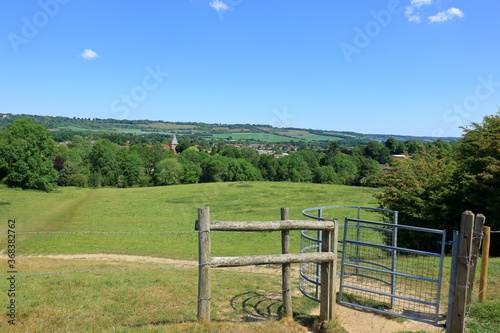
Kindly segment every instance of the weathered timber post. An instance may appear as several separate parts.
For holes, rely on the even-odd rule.
[[[322,252],[334,252],[334,260],[331,262],[321,262],[321,279],[320,302],[320,321],[331,321],[334,316],[335,293],[336,269],[336,252],[334,249],[336,245],[335,236],[335,232],[338,232],[338,222],[336,219],[335,229],[334,231],[330,230],[322,230]]]
[[[480,290],[479,301],[484,302],[486,298],[486,286],[488,271],[489,252],[490,244],[490,227],[483,226],[483,231],[484,237],[482,247],[482,253],[481,270],[479,290]]]
[[[199,322],[210,321],[210,314],[211,284],[211,253],[210,230],[210,216],[209,207],[198,208],[199,241],[199,273],[198,296],[198,315],[197,317]]]
[[[294,220],[288,220],[288,209],[282,209],[282,220],[276,221],[210,221],[209,207],[198,208],[198,219],[197,224],[199,232],[199,271],[198,322],[210,321],[210,308],[211,292],[210,267],[226,267],[268,264],[283,265],[284,272],[283,283],[283,306],[285,316],[292,316],[291,294],[290,290],[291,284],[289,269],[291,263],[322,263],[322,272],[321,284],[326,287],[322,291],[321,313],[324,321],[330,321],[334,316],[335,286],[336,243],[338,228],[338,221],[324,221],[320,224],[314,221]],[[219,231],[272,231],[305,230],[323,230],[324,239],[322,253],[304,253],[294,254],[290,253],[289,233],[283,233],[282,246],[283,253],[278,255],[261,255],[230,257],[211,257],[210,246],[210,230]]]
[[[485,222],[485,218],[483,214],[478,214],[475,219],[474,225],[472,245],[470,267],[469,286],[467,290],[467,304],[471,303],[473,289],[474,287],[478,256],[482,238],[482,230]]]
[[[451,330],[452,333],[463,333],[465,324],[466,306],[467,288],[469,284],[469,270],[472,242],[472,238],[474,218],[474,213],[467,211],[462,214],[460,231],[457,264],[457,273],[455,289],[455,294],[452,318],[451,321],[452,325]]]
[[[291,286],[291,263],[283,263],[282,266],[282,276],[283,298],[283,317],[293,317],[292,307]],[[282,254],[290,254],[290,239],[289,230],[281,230],[282,238]],[[281,208],[281,220],[289,220],[289,208]]]

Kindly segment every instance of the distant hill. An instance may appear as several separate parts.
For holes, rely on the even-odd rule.
[[[41,124],[52,130],[93,131],[103,131],[140,134],[149,134],[153,133],[171,135],[175,133],[179,136],[188,135],[203,138],[220,138],[227,139],[261,141],[265,142],[308,141],[324,142],[329,141],[351,141],[355,143],[374,141],[382,142],[392,137],[399,141],[413,140],[434,141],[438,137],[397,135],[387,134],[366,134],[344,131],[328,131],[312,129],[294,128],[279,128],[263,124],[211,124],[196,122],[173,122],[157,120],[127,120],[91,118],[74,118],[58,116],[43,116],[7,113],[0,115],[0,128],[4,128],[10,123],[17,119],[31,118],[36,123]],[[446,141],[453,141],[460,138],[454,137],[441,137]]]

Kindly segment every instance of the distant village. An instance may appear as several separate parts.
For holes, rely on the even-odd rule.
[[[276,158],[289,155],[289,153],[293,153],[299,151],[299,147],[291,144],[276,144],[270,143],[264,144],[260,143],[256,144],[255,143],[249,144],[235,143],[231,143],[231,141],[237,141],[235,140],[226,140],[226,146],[233,146],[238,149],[247,148],[251,148],[256,150],[259,154],[264,155],[272,155]],[[175,155],[180,153],[176,150],[178,143],[179,145],[176,135],[174,134],[170,143],[171,144],[162,144],[163,149],[171,149]],[[212,143],[210,149],[204,149],[199,145],[195,145],[196,148],[200,150],[210,154],[216,145]],[[71,139],[70,140],[57,143],[58,146],[66,146],[71,144]],[[126,149],[130,148],[130,141],[127,141],[126,145],[119,147]],[[95,140],[90,140],[91,144],[95,144]],[[56,131],[59,129],[49,129],[49,131]],[[284,148],[288,152],[281,152]],[[308,145],[306,148],[307,149],[311,148]],[[153,147],[150,143],[149,147]]]

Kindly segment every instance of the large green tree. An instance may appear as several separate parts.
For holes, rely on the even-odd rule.
[[[15,121],[8,125],[7,130],[1,135],[0,142],[0,176],[9,187],[19,187],[25,189],[35,189],[49,191],[56,183],[58,177],[56,172],[53,167],[52,155],[54,151],[55,143],[51,137],[49,132],[44,126],[35,124],[32,119],[22,119]]]
[[[133,150],[129,149],[123,149],[118,152],[117,157],[118,162],[120,167],[121,174],[118,178],[117,185],[121,187],[130,187],[135,185],[138,183],[141,176],[144,172],[143,161],[137,152]]]
[[[436,149],[429,152],[425,152],[407,159],[397,160],[388,172],[379,180],[384,189],[382,193],[376,195],[382,208],[399,211],[399,224],[439,229],[448,229],[451,233],[460,223],[460,210],[457,206],[457,185],[455,179],[457,167],[456,162],[447,157],[441,157]],[[416,249],[428,249],[435,246],[435,240],[423,237],[423,234],[405,233],[398,235],[398,242]]]
[[[160,161],[156,165],[155,170],[153,175],[155,180],[155,185],[170,185],[179,184],[181,180],[183,173],[183,167],[181,163],[174,157],[166,158]]]
[[[458,160],[460,164],[461,188],[461,194],[463,198],[464,206],[476,213],[483,213],[486,217],[486,224],[492,227],[493,230],[500,230],[500,112],[495,115],[485,117],[481,123],[472,123],[470,128],[466,129],[461,143],[459,147]],[[492,252],[496,253],[500,253],[500,243],[492,241]]]
[[[119,165],[116,157],[119,147],[107,139],[101,139],[93,144],[89,157],[91,167],[92,177],[91,186],[98,187],[102,185],[110,186],[114,186],[117,184],[118,170]]]

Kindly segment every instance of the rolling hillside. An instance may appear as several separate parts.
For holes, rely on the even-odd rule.
[[[5,128],[7,124],[17,119],[31,118],[37,123],[41,124],[51,129],[79,131],[107,131],[120,133],[147,134],[155,133],[165,135],[171,135],[175,133],[180,136],[187,135],[202,138],[218,138],[267,142],[312,141],[349,141],[363,143],[372,140],[382,142],[393,136],[398,141],[412,140],[435,141],[436,137],[421,137],[385,134],[365,134],[352,132],[294,128],[278,128],[270,125],[254,124],[210,124],[195,122],[172,122],[157,120],[131,120],[76,118],[29,115],[19,115],[7,113],[0,116],[0,128]],[[452,141],[459,138],[441,138],[447,141]]]

